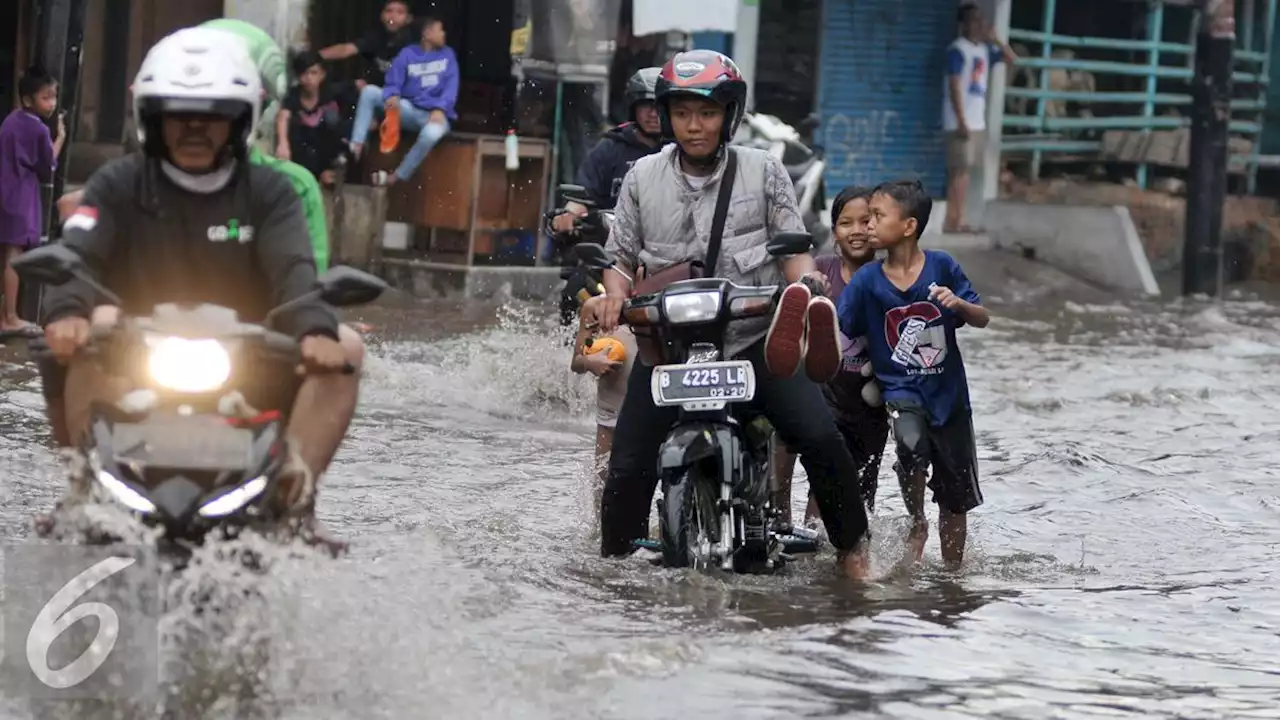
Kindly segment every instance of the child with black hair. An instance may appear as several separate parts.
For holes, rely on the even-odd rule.
[[[358,97],[354,84],[328,81],[323,59],[318,53],[307,51],[293,58],[293,68],[297,81],[285,97],[276,120],[277,157],[297,163],[308,170],[324,185],[331,186],[335,184],[337,160],[347,151],[346,138],[349,132],[348,119]]]
[[[874,508],[880,466],[888,431],[888,417],[868,359],[866,338],[839,332],[840,368],[835,377],[821,386],[828,406],[836,420],[836,424],[859,470],[859,481],[864,501],[869,511]],[[837,253],[816,258],[815,263],[828,279],[828,295],[836,299],[861,267],[875,259],[875,250],[869,230],[872,187],[848,187],[839,193],[832,204],[831,219]],[[796,456],[778,442],[774,448],[773,469],[777,483],[775,506],[789,513],[791,496],[791,484]],[[805,515],[805,525],[810,528],[816,527],[818,515],[816,504],[811,495]]]
[[[21,107],[8,115],[0,126],[0,243],[4,252],[3,308],[0,312],[0,333],[34,335],[40,332],[39,327],[21,319],[17,311],[19,279],[10,265],[24,251],[40,244],[43,227],[43,213],[41,197],[41,182],[50,182],[66,136],[63,115],[58,115],[56,139],[52,137],[45,121],[53,116],[57,106],[58,88],[56,81],[40,68],[30,68],[17,83]]]
[[[873,247],[889,251],[886,258],[861,267],[839,297],[838,310],[840,328],[848,337],[866,336],[871,363],[882,389],[892,420],[898,459],[895,465],[907,510],[913,521],[910,541],[916,561],[922,557],[929,530],[923,502],[928,469],[933,468],[927,484],[939,509],[939,530],[944,561],[954,569],[962,563],[967,533],[967,512],[982,504],[967,378],[954,332],[965,324],[984,328],[991,319],[958,262],[944,251],[919,249],[919,241],[933,206],[930,198],[919,181],[899,181],[880,184],[871,196],[869,226]]]

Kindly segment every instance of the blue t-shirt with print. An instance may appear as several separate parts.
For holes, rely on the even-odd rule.
[[[838,308],[840,329],[848,337],[866,336],[873,370],[881,385],[886,403],[915,403],[926,409],[934,426],[944,425],[956,411],[968,412],[970,408],[966,373],[954,332],[965,323],[957,314],[929,298],[931,284],[949,288],[957,297],[974,304],[980,304],[980,298],[958,263],[944,251],[924,250],[924,265],[915,283],[904,292],[896,287],[884,274],[881,261],[875,261],[859,269],[839,297]]]

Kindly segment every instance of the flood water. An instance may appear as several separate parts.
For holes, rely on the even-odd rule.
[[[323,487],[320,515],[354,547],[345,559],[291,558],[277,563],[267,580],[274,600],[258,610],[259,631],[272,636],[272,660],[254,668],[272,698],[258,712],[284,718],[826,718],[1215,718],[1280,717],[1280,585],[1275,561],[1280,529],[1275,463],[1280,439],[1280,305],[1245,298],[1220,304],[1119,302],[1055,292],[969,273],[997,317],[987,329],[960,332],[971,384],[986,504],[972,514],[967,565],[954,575],[941,570],[935,528],[922,569],[885,576],[903,553],[904,511],[887,461],[874,520],[876,581],[861,587],[835,578],[830,553],[793,565],[783,577],[716,577],[597,557],[589,477],[594,389],[567,370],[568,351],[550,336],[547,309],[430,303],[352,313],[375,326],[359,416]],[[7,470],[0,486],[0,540],[27,542],[31,514],[52,505],[60,475],[46,447],[38,385],[17,354],[10,353],[0,410]],[[250,710],[229,708],[218,683],[194,674],[212,688],[172,717],[245,717]],[[5,718],[41,716],[16,698],[0,704]],[[797,518],[805,492],[800,480],[795,496]]]

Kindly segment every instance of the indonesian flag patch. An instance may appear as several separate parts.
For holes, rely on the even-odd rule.
[[[91,231],[96,227],[98,216],[98,209],[88,206],[80,206],[66,221],[63,226],[63,231],[74,229],[85,231]]]

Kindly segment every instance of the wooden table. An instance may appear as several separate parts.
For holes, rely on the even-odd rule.
[[[514,231],[533,235],[533,257],[526,264],[540,263],[540,230],[552,160],[551,142],[540,139],[519,138],[520,168],[512,172],[505,169],[505,137],[496,135],[450,133],[434,147],[412,179],[398,183],[388,191],[387,221],[404,223],[430,230],[427,251],[428,260],[470,266],[476,263],[477,254],[490,265],[497,248],[497,238]],[[396,152],[384,155],[378,151],[376,134],[371,134],[364,163],[365,177],[375,170],[394,170],[410,146],[414,136],[405,136]]]

